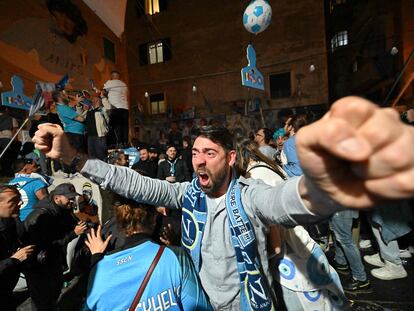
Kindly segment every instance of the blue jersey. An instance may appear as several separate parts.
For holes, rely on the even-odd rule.
[[[105,256],[91,271],[89,279],[87,298],[84,310],[104,310],[113,311],[117,310],[124,311],[128,310],[159,248],[157,244],[147,241],[134,247]],[[163,253],[144,291],[136,310],[212,310],[199,280],[192,262],[183,250],[176,248],[166,248]]]
[[[297,154],[295,138],[297,138],[295,136],[291,136],[288,140],[285,141],[283,148],[284,153],[285,153],[287,160],[287,164],[283,165],[283,168],[288,175],[290,177],[303,175],[303,172],[301,168]]]
[[[85,127],[83,123],[76,120],[74,119],[79,116],[78,115],[74,109],[66,105],[62,104],[58,104],[56,105],[57,109],[57,112],[64,128],[64,131],[69,133],[80,134],[84,134],[85,130]]]
[[[20,208],[20,220],[24,221],[27,216],[33,211],[33,207],[38,201],[36,194],[37,191],[48,186],[45,182],[40,179],[36,178],[32,178],[22,174],[16,174],[16,177],[9,182],[9,184],[17,184],[21,196],[22,204]]]

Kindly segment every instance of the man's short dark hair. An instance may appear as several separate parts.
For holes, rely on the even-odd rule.
[[[166,151],[168,151],[168,149],[172,148],[172,147],[176,149],[177,151],[177,148],[175,144],[167,144],[165,150]]]
[[[152,153],[157,153],[158,155],[159,151],[158,148],[156,146],[152,145],[148,148],[148,151]]]
[[[8,184],[0,184],[0,194],[6,191],[11,191],[15,193],[16,195],[20,196],[20,193],[18,189],[21,187],[17,184],[10,185]]]
[[[289,125],[291,125],[294,129],[296,133],[300,128],[301,128],[307,125],[308,123],[306,116],[302,115],[297,115],[293,117],[292,118],[290,122],[289,121]]]
[[[233,136],[227,128],[223,127],[216,127],[209,125],[207,126],[203,126],[198,129],[197,137],[203,137],[209,139],[215,143],[218,144],[223,147],[223,149],[227,152],[232,151],[230,150],[235,150],[234,140]]]
[[[33,162],[33,160],[31,159],[26,159],[22,158],[20,159],[16,159],[13,163],[13,169],[14,173],[18,173],[19,172],[24,168],[26,164],[32,164]]]
[[[264,136],[264,140],[266,144],[270,144],[269,143],[272,138],[273,133],[272,132],[270,129],[266,128],[260,128],[263,130]]]
[[[114,70],[111,71],[111,74],[117,73],[116,74],[120,75],[120,72],[119,71],[114,69]]]

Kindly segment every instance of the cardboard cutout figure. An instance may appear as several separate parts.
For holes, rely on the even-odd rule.
[[[1,95],[2,105],[14,108],[26,110],[30,110],[32,103],[32,99],[24,94],[24,85],[22,80],[18,75],[13,75],[11,78],[12,91],[3,92]]]
[[[241,71],[242,85],[248,87],[257,89],[264,90],[264,81],[262,73],[256,68],[256,53],[252,45],[250,43],[247,48],[247,54],[248,66],[243,68],[242,69]]]

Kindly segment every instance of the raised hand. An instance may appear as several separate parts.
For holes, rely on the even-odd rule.
[[[86,222],[82,221],[80,221],[76,226],[74,229],[74,231],[78,236],[84,233],[87,229],[88,228]]]
[[[297,151],[305,177],[300,187],[301,194],[305,193],[311,203],[323,204],[323,200],[330,199],[346,207],[361,208],[374,206],[379,200],[388,199],[408,198],[414,196],[414,149],[412,145],[414,141],[414,128],[404,124],[400,121],[397,112],[392,109],[381,109],[373,103],[358,97],[346,97],[336,102],[324,118],[300,130],[296,137]]]
[[[101,233],[101,226],[99,225],[96,231],[92,227],[89,233],[87,235],[87,240],[85,240],[85,243],[89,249],[91,251],[92,255],[98,253],[103,253],[107,247],[112,235],[108,236],[105,241],[102,240]]]
[[[38,126],[38,130],[35,134],[32,140],[38,150],[44,153],[49,158],[57,160],[61,160],[68,164],[69,164],[76,154],[76,150],[70,145],[68,140],[62,129],[59,125],[49,123],[45,123]]]

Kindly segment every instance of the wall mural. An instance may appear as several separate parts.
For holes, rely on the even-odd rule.
[[[15,20],[4,29],[0,29],[0,48],[2,52],[0,56],[7,62],[44,81],[58,81],[63,74],[70,74],[70,84],[73,88],[82,89],[89,85],[89,80],[105,81],[109,76],[110,69],[103,58],[102,46],[98,46],[88,36],[88,24],[78,6],[70,0],[47,0],[45,18],[33,17],[27,17]],[[36,2],[31,2],[32,6],[41,5]]]

